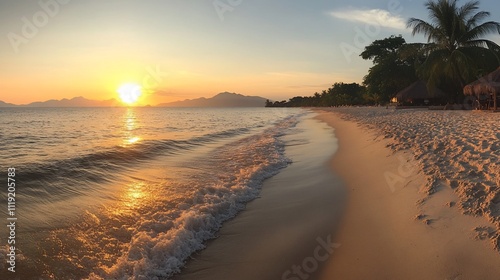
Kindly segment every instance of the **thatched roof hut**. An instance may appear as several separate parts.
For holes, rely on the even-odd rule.
[[[397,93],[396,96],[397,101],[401,103],[406,102],[410,100],[422,100],[438,98],[442,98],[445,96],[444,92],[437,88],[434,88],[430,90],[428,88],[426,82],[422,81],[418,81]]]
[[[500,93],[500,66],[499,68],[487,75],[465,86],[463,90],[465,95],[493,95],[493,99],[494,105],[493,109],[496,110],[498,109],[497,105],[497,100]]]

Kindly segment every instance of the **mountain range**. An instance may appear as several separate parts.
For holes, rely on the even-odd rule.
[[[105,101],[90,100],[83,97],[76,97],[71,99],[51,100],[40,102],[34,102],[29,104],[21,105],[17,105],[0,101],[0,107],[105,107],[122,106],[116,99],[104,100]]]
[[[0,102],[0,107],[13,107],[17,106],[17,105],[9,103],[8,103],[1,101]]]
[[[186,100],[167,103],[163,103],[158,105],[160,107],[265,107],[266,98],[255,96],[245,96],[240,94],[227,92],[223,92],[216,95],[211,98],[206,98],[188,99]]]
[[[218,94],[211,98],[204,98],[190,99],[168,103],[159,104],[157,107],[264,107],[265,105],[266,99],[258,96],[245,96],[240,94],[225,92]],[[76,97],[71,99],[51,100],[40,102],[35,102],[23,105],[17,105],[0,101],[0,107],[110,107],[123,106],[117,99],[103,100],[105,101],[90,100],[83,97]]]

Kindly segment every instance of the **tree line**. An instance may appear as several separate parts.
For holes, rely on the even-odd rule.
[[[432,0],[425,3],[430,17],[429,22],[420,19],[410,18],[407,23],[407,27],[412,29],[412,35],[423,34],[427,39],[427,43],[409,43],[400,35],[394,35],[387,38],[372,42],[360,55],[363,59],[372,61],[373,65],[363,79],[363,83],[337,83],[320,93],[316,92],[311,96],[297,96],[286,101],[266,102],[266,107],[338,106],[351,105],[370,105],[387,103],[400,91],[418,80],[425,81],[429,87],[440,88],[446,95],[447,103],[460,103],[463,98],[463,90],[464,86],[494,70],[500,66],[500,45],[484,37],[490,34],[500,34],[500,23],[493,21],[484,21],[490,16],[489,12],[479,10],[479,1],[470,1],[459,7],[458,0]]]

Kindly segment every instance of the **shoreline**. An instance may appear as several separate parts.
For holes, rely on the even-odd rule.
[[[294,160],[292,164],[264,182],[259,198],[248,203],[245,209],[234,218],[226,222],[218,232],[218,238],[209,241],[206,248],[193,255],[179,274],[172,278],[178,280],[193,279],[293,279],[299,275],[313,279],[318,277],[322,267],[337,245],[333,234],[343,214],[345,195],[345,190],[340,181],[330,170],[329,162],[336,149],[332,129],[326,124],[308,116],[295,127],[300,132],[285,135],[287,146],[286,154]]]
[[[308,158],[309,162],[294,163],[275,176],[265,181],[259,198],[249,203],[244,211],[221,227],[218,238],[208,242],[207,248],[195,254],[182,271],[172,279],[281,279],[287,280],[308,279],[445,279],[454,280],[477,279],[497,279],[500,275],[500,254],[491,247],[488,238],[474,236],[475,229],[491,227],[491,222],[484,216],[463,215],[459,206],[460,200],[453,188],[443,182],[435,183],[426,170],[431,163],[416,161],[412,150],[404,143],[394,143],[390,137],[384,137],[380,130],[365,122],[346,118],[342,113],[331,109],[315,109],[315,119],[333,129],[339,148],[330,158],[322,158],[319,166],[317,158]],[[307,151],[298,145],[289,148],[297,156]],[[308,166],[317,172],[306,178],[302,169]],[[285,188],[291,185],[295,191]]]

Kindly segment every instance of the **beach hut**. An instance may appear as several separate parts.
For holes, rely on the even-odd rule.
[[[399,104],[408,105],[424,106],[431,105],[436,105],[443,102],[445,96],[444,92],[436,88],[429,90],[425,81],[417,81],[406,88],[397,93],[395,97]]]
[[[497,112],[498,108],[500,95],[500,66],[499,68],[487,75],[465,86],[463,90],[465,95],[469,95],[476,96],[476,104],[478,109],[492,109]]]

